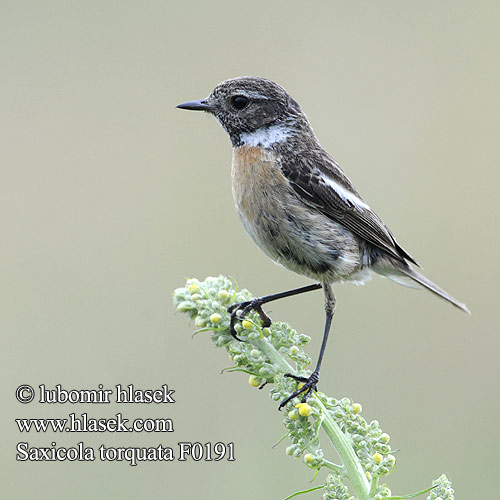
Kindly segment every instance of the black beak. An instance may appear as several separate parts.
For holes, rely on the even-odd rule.
[[[208,103],[206,99],[196,100],[183,103],[176,106],[176,108],[191,110],[204,111],[210,112],[211,111],[215,111],[216,107]]]

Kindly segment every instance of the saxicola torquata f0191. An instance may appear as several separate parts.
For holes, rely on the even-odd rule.
[[[261,297],[231,306],[231,333],[236,339],[235,322],[253,310],[257,311],[265,326],[269,326],[272,322],[262,309],[262,305],[271,301],[321,288],[324,290],[326,318],[322,344],[315,370],[309,378],[287,375],[305,384],[279,405],[280,409],[296,396],[303,394],[303,401],[316,389],[321,365],[336,304],[332,283],[340,281],[365,282],[373,272],[403,284],[419,284],[466,312],[468,308],[410,266],[419,266],[416,260],[400,246],[388,228],[363,199],[332,157],[320,145],[305,115],[296,101],[279,85],[269,80],[256,77],[240,77],[225,81],[218,85],[206,99],[187,102],[176,106],[182,109],[205,111],[215,116],[230,137],[233,146],[232,187],[235,204],[242,223],[253,240],[272,260],[288,269],[318,281],[318,283],[284,292]]]

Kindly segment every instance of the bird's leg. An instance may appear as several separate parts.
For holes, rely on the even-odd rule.
[[[272,301],[319,289],[323,286],[320,282],[314,284],[294,289],[278,293],[255,298],[251,300],[231,305],[227,310],[231,314],[230,323],[230,333],[236,340],[240,340],[237,336],[234,326],[235,326],[237,319],[242,320],[249,312],[253,310],[257,312],[262,322],[262,327],[269,327],[271,324],[271,318],[262,310],[262,305]],[[237,314],[241,311],[239,315]]]
[[[325,305],[326,319],[323,337],[319,355],[315,369],[309,378],[297,376],[289,373],[284,375],[304,384],[302,387],[291,394],[290,396],[280,403],[279,410],[281,410],[286,404],[299,395],[304,394],[302,398],[302,402],[305,402],[311,393],[313,391],[317,390],[317,385],[319,378],[320,369],[326,347],[332,321],[336,306],[336,300],[331,285],[328,283],[323,283],[323,287],[325,295]]]

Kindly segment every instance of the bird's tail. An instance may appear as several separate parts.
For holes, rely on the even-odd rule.
[[[446,300],[458,308],[471,315],[470,311],[465,304],[459,301],[438,286],[423,275],[409,266],[404,268],[401,265],[400,271],[405,275],[409,277],[414,281],[421,285],[435,294]]]
[[[396,262],[391,259],[393,267],[392,268],[392,274],[387,268],[383,270],[376,270],[381,274],[396,282],[410,287],[415,285],[415,282],[429,290],[438,296],[448,301],[456,307],[471,315],[470,311],[465,304],[459,301],[442,289],[419,272],[405,264],[398,262]],[[394,273],[395,267],[399,272],[396,274]],[[408,280],[409,277],[412,280]]]

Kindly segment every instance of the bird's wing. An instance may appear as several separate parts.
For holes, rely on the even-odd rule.
[[[323,156],[320,161],[306,160],[303,156],[290,161],[281,161],[281,170],[297,194],[303,201],[317,209],[330,218],[338,222],[351,231],[371,244],[403,262],[409,261],[418,266],[418,262],[399,245],[390,231],[370,207],[364,202],[350,182],[335,162],[331,159],[332,165],[325,165]]]

